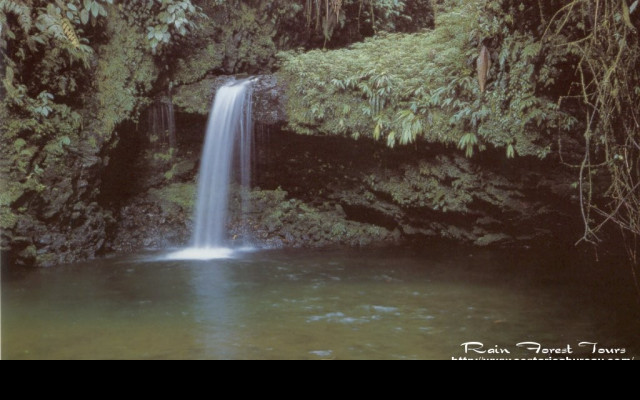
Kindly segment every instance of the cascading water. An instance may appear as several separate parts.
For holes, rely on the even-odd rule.
[[[163,97],[156,100],[150,107],[148,111],[149,126],[148,128],[149,140],[156,152],[171,152],[176,150],[176,133],[174,109],[171,98]]]
[[[252,126],[252,80],[234,81],[218,90],[209,119],[204,149],[202,154],[195,217],[195,227],[191,248],[172,255],[172,259],[211,259],[228,257],[233,252],[228,248],[226,228],[228,216],[229,194],[233,165],[239,165],[239,175],[242,186],[249,187],[251,178]],[[243,213],[247,207],[247,200],[243,198]],[[234,164],[234,157],[237,153],[236,160]]]

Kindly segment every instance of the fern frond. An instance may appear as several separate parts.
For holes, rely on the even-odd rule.
[[[64,18],[61,23],[63,31],[65,35],[75,48],[77,48],[80,46],[80,42],[73,27],[71,23],[68,19]]]
[[[26,33],[30,31],[33,25],[31,15],[31,10],[29,6],[10,0],[0,0],[0,12],[7,14],[11,13],[17,17],[17,20],[21,30]],[[6,23],[6,18],[4,22]]]

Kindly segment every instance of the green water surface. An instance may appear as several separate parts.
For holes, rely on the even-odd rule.
[[[455,248],[416,251],[404,249],[357,251],[265,251],[241,254],[232,259],[209,261],[160,261],[161,253],[107,259],[57,268],[2,276],[2,359],[437,359],[499,357],[493,353],[464,352],[463,342],[482,342],[485,350],[499,350],[502,358],[548,358],[543,349],[571,349],[563,357],[611,357],[632,358],[640,354],[640,314],[635,290],[623,259],[598,263],[540,252],[478,251]],[[521,342],[540,343],[541,353],[516,347]],[[624,354],[599,353],[603,350],[624,350]],[[597,343],[595,355],[592,345],[578,346],[582,342]]]

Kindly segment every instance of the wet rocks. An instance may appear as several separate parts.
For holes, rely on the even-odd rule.
[[[286,121],[286,97],[284,88],[275,75],[260,75],[255,77],[253,114],[256,122],[268,125],[275,125]],[[189,114],[208,115],[213,100],[219,88],[234,80],[246,78],[248,76],[217,76],[203,79],[194,84],[178,86],[175,90],[172,99],[179,112]]]
[[[577,231],[575,209],[575,191],[570,190],[571,172],[558,168],[549,168],[548,163],[527,159],[516,161],[501,160],[502,154],[486,154],[484,159],[468,159],[454,150],[422,144],[413,148],[399,148],[391,150],[374,142],[336,138],[299,136],[278,131],[269,134],[268,164],[260,167],[258,183],[263,188],[279,187],[288,192],[290,197],[321,208],[326,204],[339,208],[342,220],[398,232],[404,240],[420,243],[444,239],[477,246],[504,246],[545,245],[571,241]]]
[[[119,211],[117,217],[118,223],[115,229],[111,231],[107,247],[110,252],[123,253],[130,253],[146,249],[158,249],[183,246],[188,242],[192,229],[191,210],[169,200],[159,198],[152,194],[145,194],[133,199]]]
[[[383,227],[346,220],[344,215],[337,207],[327,204],[317,207],[312,206],[300,200],[288,197],[288,193],[280,189],[270,191],[255,189],[250,194],[251,208],[244,221],[240,219],[238,211],[242,207],[240,194],[235,195],[231,204],[234,216],[231,227],[232,238],[237,241],[245,240],[260,247],[279,248],[316,248],[340,246],[359,247],[397,243],[399,238],[396,233]]]

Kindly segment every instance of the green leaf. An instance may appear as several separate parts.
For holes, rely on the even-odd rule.
[[[67,6],[68,9],[72,11],[77,11],[77,7],[72,3],[68,3]]]
[[[82,24],[86,25],[89,21],[89,13],[87,9],[85,9],[80,13],[80,17]]]
[[[69,146],[71,143],[71,139],[67,136],[65,136],[61,138],[60,142],[62,146]]]
[[[515,158],[515,150],[512,144],[510,144],[507,148],[507,157],[508,159],[512,159]]]
[[[10,83],[12,83],[14,79],[14,71],[11,67],[7,66],[6,69],[6,80]]]
[[[395,131],[391,131],[387,138],[387,146],[391,148],[394,148],[396,143],[396,133]]]
[[[93,2],[91,6],[91,14],[92,14],[94,18],[97,18],[99,16],[100,10],[100,6],[97,2]]]

